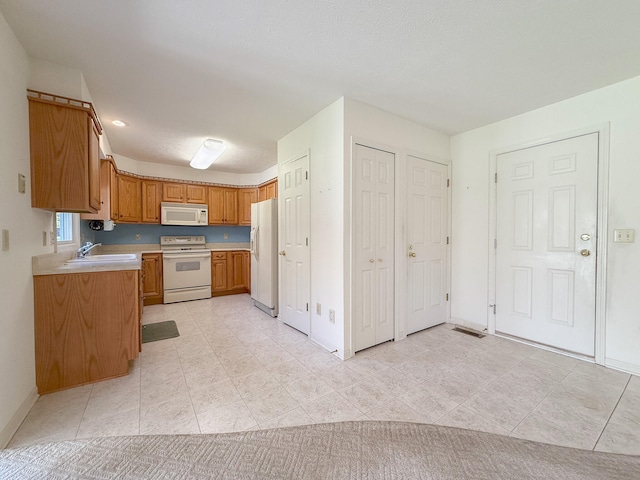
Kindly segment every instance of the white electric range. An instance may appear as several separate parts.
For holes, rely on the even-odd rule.
[[[206,241],[204,236],[197,236],[160,236],[160,245],[163,255],[163,278],[164,304],[207,298],[211,298],[211,251],[206,249]]]

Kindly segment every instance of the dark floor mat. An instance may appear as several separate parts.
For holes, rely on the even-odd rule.
[[[180,336],[175,321],[166,321],[164,322],[154,323],[143,325],[142,330],[142,343],[147,343],[176,337]]]

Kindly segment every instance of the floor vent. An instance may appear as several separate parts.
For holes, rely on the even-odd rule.
[[[482,338],[486,336],[485,333],[471,328],[459,325],[454,325],[456,326],[452,329],[455,331],[478,337],[478,338]]]

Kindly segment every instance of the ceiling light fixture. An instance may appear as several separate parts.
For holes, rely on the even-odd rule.
[[[120,120],[114,120],[113,119],[112,124],[119,127],[124,127],[128,126],[128,123],[125,122]]]
[[[222,141],[208,138],[204,141],[191,160],[190,165],[192,168],[201,169],[208,169],[214,161],[225,151],[226,147]]]

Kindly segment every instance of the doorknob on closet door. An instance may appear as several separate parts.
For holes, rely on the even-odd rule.
[[[384,260],[382,258],[378,258],[378,262],[382,262]]]
[[[586,257],[590,256],[591,253],[590,250],[586,249],[582,249],[580,252],[580,255],[584,257]]]
[[[286,256],[286,251],[283,250],[279,252],[279,255],[284,256]]]
[[[368,261],[371,263],[374,263],[375,260],[372,258]]]
[[[410,252],[409,255],[409,257],[416,257],[416,253],[414,252]]]

